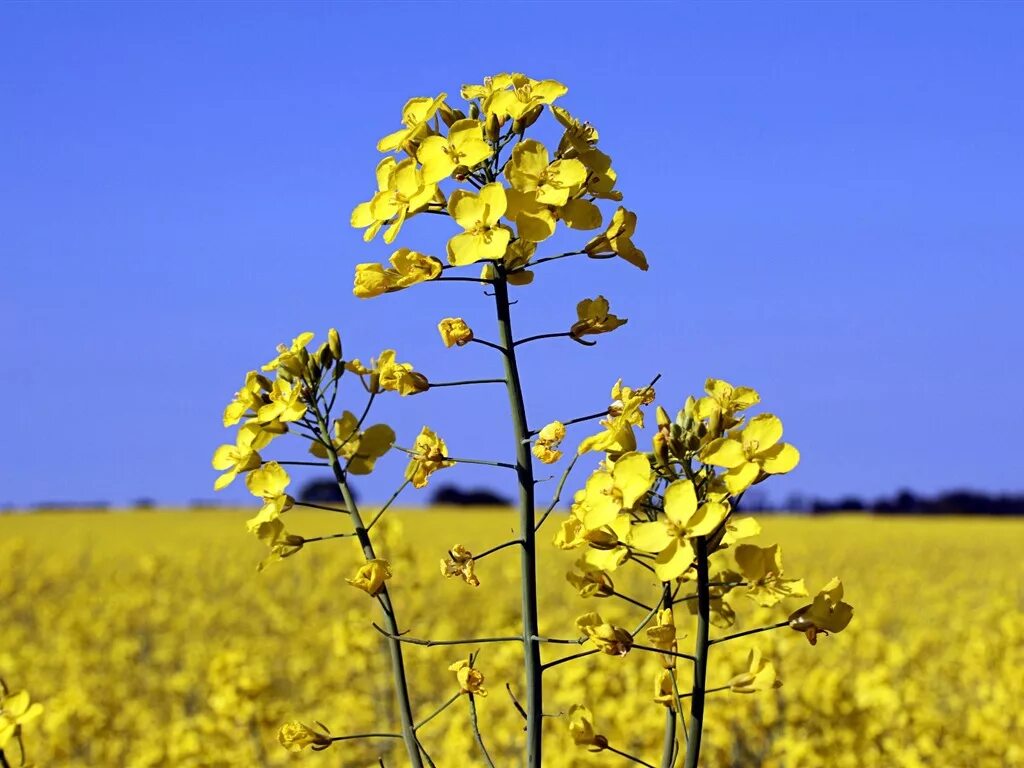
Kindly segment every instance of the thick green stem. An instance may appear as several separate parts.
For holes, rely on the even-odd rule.
[[[695,541],[696,554],[698,618],[695,645],[695,654],[693,684],[691,698],[691,718],[684,767],[689,768],[698,768],[703,723],[706,685],[707,659],[709,646],[710,600],[707,542],[706,537],[697,537]]]
[[[521,579],[525,682],[526,688],[525,708],[527,716],[526,741],[526,768],[537,768],[541,767],[543,710],[542,669],[538,628],[534,480],[532,457],[529,442],[530,432],[527,424],[524,400],[515,352],[507,284],[503,268],[499,267],[500,275],[494,282],[494,293],[500,339],[505,351],[503,356],[515,438],[517,464],[516,468],[520,493],[519,520],[519,535],[521,539]]]
[[[676,754],[676,738],[677,716],[676,711],[671,707],[666,708],[663,741],[661,768],[673,768]],[[662,609],[667,610],[673,608],[673,595],[671,583],[666,583],[663,588]],[[675,675],[674,663],[673,668],[669,670],[671,675]]]
[[[400,631],[387,587],[383,586],[377,597],[382,607],[383,618],[389,634],[387,641],[390,652],[396,699],[402,727],[401,731],[412,768],[423,768],[420,748],[415,732],[415,728],[404,663],[402,646],[398,639]],[[317,421],[332,470],[354,527],[354,531],[366,561],[377,559],[370,537],[347,482],[346,475],[331,441],[330,430],[324,417],[318,411]]]

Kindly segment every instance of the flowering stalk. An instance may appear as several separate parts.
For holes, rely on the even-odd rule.
[[[691,696],[691,716],[684,768],[697,768],[701,743],[706,687],[707,657],[709,648],[710,598],[708,567],[708,550],[706,537],[695,538],[698,607],[693,685]]]
[[[382,585],[378,597],[382,610],[384,620],[390,635],[387,640],[390,652],[396,699],[402,726],[401,732],[411,764],[415,768],[422,768],[423,764],[414,724],[401,644],[397,639],[399,628],[393,605],[386,585]],[[314,400],[313,404],[322,443],[345,505],[353,524],[355,533],[367,563],[376,560],[376,555],[367,530],[347,482],[346,475],[333,444],[327,421]]]
[[[526,693],[525,707],[527,716],[526,751],[528,768],[537,768],[541,766],[543,706],[542,668],[540,654],[537,601],[534,477],[523,393],[515,353],[506,275],[503,268],[499,268],[497,278],[494,282],[494,293],[499,335],[505,351],[503,356],[516,446],[517,473],[520,497],[519,516],[519,535],[521,539],[521,561],[522,623]]]

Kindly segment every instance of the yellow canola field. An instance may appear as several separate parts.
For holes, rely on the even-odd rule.
[[[298,555],[256,573],[264,548],[244,531],[245,512],[166,511],[0,515],[0,672],[14,689],[26,688],[46,707],[44,716],[24,728],[29,757],[37,768],[147,766],[349,766],[404,765],[399,741],[339,743],[322,753],[289,754],[275,742],[278,725],[288,719],[323,720],[335,734],[394,729],[386,658],[370,620],[377,620],[375,602],[345,583],[355,564],[355,546],[347,539],[311,544]],[[811,647],[803,636],[786,628],[712,646],[709,686],[720,685],[743,668],[747,652],[756,645],[774,662],[785,685],[776,691],[746,696],[723,691],[709,696],[703,765],[788,767],[923,766],[986,768],[1024,767],[1024,590],[1021,567],[1024,527],[1019,521],[886,519],[850,515],[815,519],[763,516],[759,544],[781,543],[787,576],[804,576],[812,593],[833,575],[841,575],[856,613],[850,628]],[[509,537],[515,520],[511,513],[435,510],[398,512],[381,549],[394,563],[393,591],[401,622],[413,636],[438,639],[515,634],[518,611],[517,550],[504,550],[479,563],[480,588],[442,578],[437,564],[447,548],[459,542],[478,552]],[[635,651],[621,659],[598,654],[547,672],[546,766],[628,765],[621,756],[588,753],[572,746],[562,714],[574,703],[587,703],[611,745],[659,765],[664,709],[651,701],[659,658]],[[504,685],[521,692],[516,644],[406,648],[416,710],[425,717],[458,689],[448,665],[478,648],[490,696],[479,700],[482,729],[497,766],[517,766],[521,723]],[[557,524],[550,521],[542,532],[542,634],[571,638],[575,616],[592,609],[625,626],[636,625],[646,611],[613,599],[580,599],[563,577],[571,558],[549,546]],[[481,765],[464,698],[422,728],[423,743],[439,768]],[[346,530],[343,515],[290,511],[288,528],[308,536]],[[783,619],[801,600],[771,612],[736,594],[737,632]],[[640,569],[616,573],[616,588],[646,602],[656,591]],[[678,613],[679,631],[694,635],[690,616]],[[579,649],[553,646],[547,659]]]

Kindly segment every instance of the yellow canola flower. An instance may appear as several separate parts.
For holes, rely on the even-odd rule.
[[[588,122],[580,121],[565,109],[559,106],[551,106],[551,112],[564,129],[564,133],[556,153],[559,156],[563,156],[570,148],[578,153],[585,152],[598,142],[599,136],[597,129]]]
[[[572,705],[568,713],[569,721],[568,726],[571,738],[577,746],[587,747],[590,752],[598,752],[607,748],[608,742],[606,737],[595,732],[594,719],[590,710],[582,705]]]
[[[282,495],[290,482],[290,478],[286,470],[277,462],[273,461],[264,464],[260,467],[251,471],[246,478],[246,485],[253,495],[266,500]]]
[[[571,326],[570,333],[573,337],[578,338],[587,335],[595,335],[610,332],[627,323],[628,321],[611,313],[608,300],[600,295],[594,299],[584,299],[577,304],[578,321]]]
[[[447,578],[460,577],[468,584],[477,588],[481,583],[475,573],[475,561],[471,552],[461,544],[457,544],[449,550],[449,557],[442,559],[440,563],[441,573]]]
[[[712,535],[726,519],[730,508],[724,503],[709,502],[699,505],[693,482],[687,479],[675,481],[667,486],[664,492],[663,510],[666,516],[658,521],[635,524],[630,531],[629,543],[640,550],[659,553],[653,565],[657,576],[663,583],[678,578],[689,568],[693,560],[693,553],[688,539]]]
[[[521,193],[532,194],[537,202],[545,205],[562,206],[581,189],[586,179],[587,170],[581,161],[573,159],[561,159],[551,162],[549,151],[541,142],[530,139],[518,143],[513,150],[505,174],[513,189]]]
[[[295,554],[301,550],[306,540],[302,536],[290,534],[286,530],[282,521],[276,516],[268,520],[260,523],[250,528],[258,538],[268,546],[270,554],[258,564],[257,568],[260,572],[270,563],[277,562]]]
[[[609,597],[614,593],[614,583],[610,575],[605,571],[587,562],[585,558],[580,558],[575,563],[573,569],[566,573],[567,580],[576,590],[581,598],[594,597],[600,598]]]
[[[569,91],[564,84],[554,80],[536,80],[521,73],[503,73],[490,78],[486,78],[483,86],[463,86],[462,96],[467,99],[482,98],[482,108],[485,114],[495,116],[502,121],[509,118],[520,119],[539,108],[550,104]]]
[[[620,206],[616,211],[605,232],[589,241],[583,249],[592,257],[607,255],[617,255],[645,272],[649,268],[645,253],[634,245],[631,238],[635,232],[637,220],[636,214]]]
[[[774,665],[769,661],[763,658],[760,650],[755,648],[749,652],[748,661],[748,670],[735,676],[729,680],[728,685],[731,691],[735,693],[750,694],[760,691],[776,689],[782,686],[782,681],[778,679]]]
[[[377,595],[383,590],[385,582],[392,577],[392,569],[390,563],[383,559],[373,559],[360,566],[354,576],[346,579],[347,583],[373,597]]]
[[[464,190],[455,190],[449,198],[448,209],[451,215],[464,231],[451,238],[447,245],[448,259],[451,265],[463,266],[483,260],[502,258],[511,238],[510,231],[498,223],[506,211],[507,201],[504,187],[499,183],[495,182],[483,186],[477,194]]]
[[[310,747],[314,750],[318,751],[329,747],[332,743],[330,736],[312,728],[299,721],[291,721],[282,725],[278,732],[278,742],[290,752],[299,752],[306,747]]]
[[[737,425],[742,420],[735,418],[735,414],[760,403],[760,394],[750,387],[733,387],[729,382],[709,377],[704,384],[707,395],[697,400],[693,409],[694,417],[700,420],[709,419],[708,431],[716,435]]]
[[[390,292],[394,292],[419,283],[435,279],[441,275],[443,265],[438,259],[404,247],[394,251],[389,259],[392,268],[385,268],[381,263],[362,263],[356,265],[353,293],[357,298],[372,298]]]
[[[648,457],[640,452],[627,452],[613,462],[605,462],[611,469],[599,469],[594,471],[586,482],[583,495],[575,504],[575,514],[581,519],[586,529],[594,530],[610,524],[625,510],[630,510],[647,493],[655,479]]]
[[[477,669],[473,667],[469,661],[462,660],[449,665],[448,670],[456,673],[456,677],[460,688],[460,693],[482,696],[487,696],[487,691],[483,686],[485,678],[483,674]]]
[[[428,183],[437,182],[450,176],[459,168],[471,169],[492,155],[492,147],[483,139],[483,126],[480,121],[473,119],[463,119],[452,123],[447,137],[436,135],[428,136],[421,141],[416,153],[417,158],[422,165],[423,178]]]
[[[767,547],[744,544],[736,547],[735,558],[743,579],[747,584],[748,596],[763,607],[771,607],[788,597],[804,597],[808,595],[803,579],[784,579],[780,548],[777,544]]]
[[[17,738],[23,726],[39,717],[43,711],[42,705],[37,702],[32,702],[29,693],[24,690],[9,694],[5,689],[0,689],[0,733],[0,751],[12,740]]]
[[[741,431],[712,441],[701,450],[700,459],[703,463],[726,468],[723,481],[731,494],[739,494],[758,480],[762,472],[768,475],[783,474],[795,468],[799,461],[799,452],[792,445],[779,442],[783,432],[782,421],[772,414],[761,414],[751,419]]]
[[[396,437],[393,429],[385,424],[372,425],[364,431],[359,431],[359,423],[357,417],[347,409],[333,424],[332,446],[339,458],[347,460],[346,471],[355,475],[366,475],[371,473],[377,460],[388,452],[394,444]],[[329,459],[328,453],[323,443],[313,442],[309,449],[311,454],[322,459]]]
[[[249,371],[246,375],[245,383],[225,409],[223,416],[223,424],[225,428],[236,424],[250,412],[255,414],[265,402],[263,392],[271,390],[271,382],[255,371]]]
[[[655,679],[653,701],[666,707],[673,711],[676,709],[677,697],[676,697],[678,685],[675,681],[672,669],[668,668],[663,668],[657,675]]]
[[[544,426],[539,432],[531,452],[544,464],[553,464],[560,460],[563,454],[558,448],[566,435],[565,426],[559,421],[554,421]]]
[[[635,390],[629,387],[623,387],[620,378],[613,387],[611,393],[612,403],[609,409],[609,418],[598,422],[605,428],[602,432],[585,438],[576,451],[580,455],[590,451],[601,451],[611,454],[633,451],[637,446],[633,428],[645,426],[642,407],[654,401],[655,391],[653,387],[640,388]]]
[[[263,500],[264,504],[256,515],[246,521],[247,530],[263,540],[270,534],[271,529],[264,527],[277,519],[286,511],[294,506],[294,499],[286,493]]]
[[[402,396],[412,395],[425,391],[429,388],[429,383],[423,374],[415,372],[411,364],[397,362],[395,350],[389,349],[381,352],[379,356],[371,361],[371,368],[364,368],[356,359],[346,364],[347,369],[360,375],[370,374],[370,383],[369,387],[372,392],[389,391],[396,391]]]
[[[816,644],[818,634],[838,633],[847,627],[853,616],[853,607],[842,600],[844,592],[842,582],[836,577],[831,580],[819,591],[810,605],[802,607],[790,615],[789,624],[792,629],[803,632],[812,646]]]
[[[464,346],[474,339],[472,330],[465,322],[462,318],[453,318],[449,317],[441,320],[438,325],[438,329],[445,347],[450,348],[455,345]]]
[[[425,425],[414,442],[410,462],[406,470],[405,477],[417,488],[422,488],[426,486],[430,475],[443,468],[454,466],[455,462],[448,458],[446,442]]]
[[[278,421],[282,423],[293,422],[302,418],[307,411],[307,406],[302,397],[302,385],[294,385],[285,379],[277,378],[273,383],[269,396],[270,402],[260,408],[257,415],[260,422],[266,423]]]
[[[421,140],[430,134],[430,129],[428,123],[434,116],[444,103],[448,94],[442,93],[435,97],[415,97],[408,100],[402,110],[402,122],[404,127],[382,138],[377,145],[378,151],[389,152],[401,148],[405,148],[408,143]]]
[[[677,634],[672,608],[659,610],[655,626],[646,629],[646,635],[651,646],[663,651],[672,652],[677,651],[677,641],[681,638]],[[675,666],[675,657],[665,654],[662,658],[662,662],[665,667],[670,668]]]
[[[633,646],[633,637],[627,630],[607,622],[597,612],[590,612],[576,618],[576,628],[603,653],[615,656],[625,656]]]
[[[278,354],[274,359],[262,366],[262,371],[275,371],[279,373],[284,372],[293,376],[301,376],[305,369],[304,359],[309,356],[306,348],[315,335],[311,332],[303,332],[294,338],[290,347],[280,343],[277,348]]]
[[[259,433],[258,428],[245,428],[250,425],[246,425],[238,431],[235,445],[227,444],[217,447],[212,459],[213,468],[223,472],[215,481],[214,490],[218,491],[230,485],[238,474],[255,469],[261,465],[262,460],[259,454],[253,447],[254,440]]]
[[[399,162],[389,155],[378,164],[376,171],[378,190],[370,200],[359,204],[352,212],[350,223],[354,228],[366,228],[363,237],[366,242],[372,240],[386,222],[391,224],[384,235],[384,242],[389,244],[393,242],[406,218],[418,212],[434,199],[438,192],[436,183],[427,183],[412,157]]]

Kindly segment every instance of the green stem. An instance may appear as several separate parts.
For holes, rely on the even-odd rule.
[[[530,431],[527,424],[522,386],[517,365],[506,276],[499,264],[499,276],[494,282],[494,293],[500,342],[507,351],[503,357],[517,453],[517,473],[520,492],[519,536],[522,540],[521,558],[522,628],[526,693],[525,707],[527,715],[526,740],[526,768],[540,768],[542,761],[543,689],[538,623],[537,594],[534,477],[531,451],[528,442]]]
[[[655,768],[655,766],[633,755],[615,748],[609,745],[610,746],[605,747],[605,750],[625,758],[631,762],[638,765],[644,766],[647,768]]]
[[[675,759],[676,743],[677,713],[672,707],[666,708],[664,729],[661,768],[672,768]],[[662,605],[663,610],[670,610],[673,606],[672,585],[667,583],[663,586]],[[672,676],[674,686],[675,664],[669,671]]]
[[[452,696],[445,702],[441,705],[433,712],[414,726],[417,731],[423,727],[453,704],[460,696],[462,692],[458,692]]]
[[[788,619],[776,624],[749,630],[729,635],[709,641],[709,644],[715,644],[745,636],[790,626]]]
[[[411,765],[415,768],[423,768],[420,749],[416,736],[401,644],[396,638],[400,633],[388,590],[385,584],[377,596],[383,610],[384,620],[392,637],[388,638],[395,692],[402,728],[402,736]],[[331,467],[353,525],[364,556],[367,561],[377,559],[371,540],[347,482],[346,476],[330,437],[330,431],[325,417],[317,410],[317,421]]]
[[[474,695],[469,692],[468,697],[469,703],[471,724],[474,732],[474,735],[489,768],[496,768],[494,763],[485,745],[479,726]]]
[[[697,537],[695,541],[698,596],[698,618],[695,645],[695,660],[690,712],[691,716],[684,768],[698,768],[703,724],[706,687],[707,659],[709,646],[710,600],[707,541],[706,537]]]

